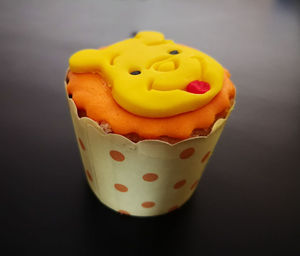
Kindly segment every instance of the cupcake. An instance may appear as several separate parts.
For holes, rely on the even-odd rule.
[[[88,183],[100,201],[112,209],[123,214],[139,216],[151,216],[163,214],[177,209],[188,200],[195,190],[210,156],[212,153],[234,104],[235,90],[228,71],[213,58],[193,48],[165,39],[162,33],[150,31],[142,31],[132,38],[98,49],[88,49],[80,51],[71,56],[65,85],[72,119]]]

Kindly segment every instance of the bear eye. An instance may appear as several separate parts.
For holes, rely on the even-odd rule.
[[[137,75],[141,74],[141,71],[137,71],[139,70],[131,72],[129,73],[132,75]]]
[[[174,55],[179,54],[179,51],[177,50],[173,50],[169,52],[169,54]]]

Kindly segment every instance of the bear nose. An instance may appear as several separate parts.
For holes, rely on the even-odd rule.
[[[169,61],[158,64],[155,68],[155,70],[163,72],[171,71],[176,69],[176,65],[175,65],[174,61],[171,60]]]

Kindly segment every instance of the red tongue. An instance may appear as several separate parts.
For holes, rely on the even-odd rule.
[[[209,83],[202,81],[196,80],[191,82],[187,85],[186,90],[187,91],[191,93],[198,94],[203,94],[209,90],[210,88],[210,87]]]

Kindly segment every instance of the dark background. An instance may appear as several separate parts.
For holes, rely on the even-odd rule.
[[[300,255],[300,184],[299,151],[300,135],[300,11],[298,1],[246,0],[207,1],[151,0],[137,1],[114,0],[108,1],[47,1],[30,0],[24,1],[0,1],[0,92],[1,127],[0,230],[0,242],[2,255],[214,255]],[[140,30],[158,30],[174,40],[197,48],[213,56],[231,71],[233,80],[237,88],[237,103],[197,190],[191,200],[180,209],[168,215],[151,218],[141,218],[122,216],[103,206],[92,193],[85,180],[65,97],[63,85],[64,74],[71,54],[83,48],[95,48],[121,40]]]

